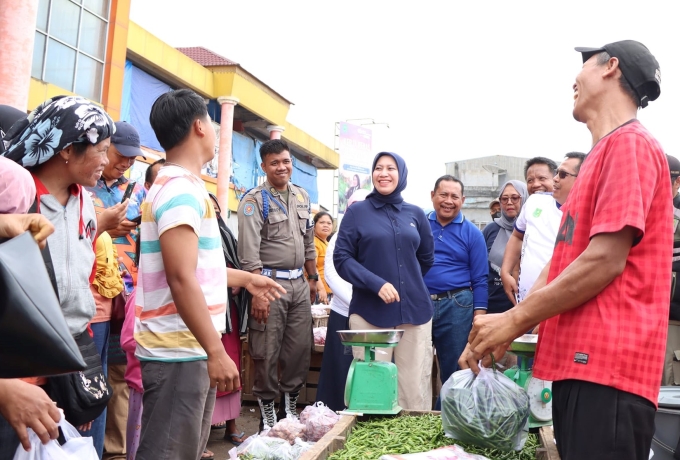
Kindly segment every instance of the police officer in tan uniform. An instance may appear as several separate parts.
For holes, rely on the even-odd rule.
[[[288,145],[281,139],[266,141],[260,148],[261,166],[267,177],[265,183],[251,190],[242,198],[238,210],[238,253],[242,269],[270,277],[282,285],[288,293],[272,303],[261,302],[254,298],[249,321],[249,350],[255,365],[253,393],[258,399],[262,417],[261,427],[275,425],[277,418],[274,408],[274,399],[283,392],[278,418],[290,415],[297,417],[296,406],[298,395],[305,381],[309,366],[312,341],[311,304],[316,295],[317,270],[315,260],[314,234],[311,222],[309,196],[305,190],[289,182],[292,172],[292,161]],[[305,279],[304,270],[309,276]]]

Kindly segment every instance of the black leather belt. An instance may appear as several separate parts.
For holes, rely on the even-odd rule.
[[[437,294],[431,294],[430,296],[431,300],[435,301],[440,300],[446,298],[451,298],[456,294],[463,291],[467,290],[471,290],[471,288],[469,287],[462,287],[464,288],[460,288],[452,290]]]

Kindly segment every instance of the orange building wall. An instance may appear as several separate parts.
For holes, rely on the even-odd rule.
[[[102,96],[102,103],[105,109],[115,121],[120,119],[122,100],[124,73],[126,58],[130,8],[131,0],[112,0],[110,13],[107,49],[105,63],[104,78]]]

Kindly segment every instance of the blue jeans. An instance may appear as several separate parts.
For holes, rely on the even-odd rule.
[[[472,325],[473,317],[473,296],[472,291],[468,289],[457,293],[450,298],[433,301],[434,312],[432,322],[432,339],[436,350],[440,371],[440,377],[442,385],[455,371],[459,370],[458,360],[465,348]],[[439,397],[435,407],[437,411],[440,403]]]
[[[91,328],[93,332],[93,339],[101,358],[104,374],[107,375],[107,365],[108,345],[110,329],[110,321],[104,322],[92,323]],[[79,431],[82,436],[89,436],[93,438],[93,443],[101,460],[103,456],[106,417],[106,408],[92,423],[91,429],[87,431]]]

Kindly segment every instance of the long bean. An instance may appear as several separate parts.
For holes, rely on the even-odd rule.
[[[454,444],[458,444],[468,452],[485,456],[491,460],[535,460],[538,441],[536,435],[530,433],[523,450],[516,452],[505,452],[492,449],[486,449],[464,444],[444,436],[440,414],[428,414],[417,416],[404,416],[388,418],[377,418],[369,421],[359,422],[349,436],[344,449],[334,452],[329,456],[329,460],[340,460],[379,459],[380,455],[391,454],[402,454],[422,452]]]

